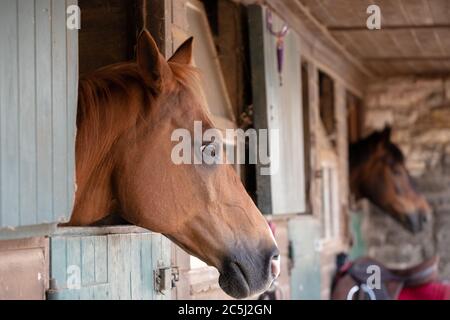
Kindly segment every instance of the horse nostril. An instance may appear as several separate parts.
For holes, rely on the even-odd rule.
[[[421,222],[423,223],[427,223],[429,220],[429,216],[426,214],[421,214]]]
[[[272,257],[271,262],[271,272],[274,279],[278,278],[278,277],[280,273],[280,256],[278,255],[276,255]]]
[[[405,223],[407,228],[414,234],[418,233],[424,230],[426,220],[426,216],[420,213],[416,213],[412,214],[407,214],[405,217],[404,223]]]

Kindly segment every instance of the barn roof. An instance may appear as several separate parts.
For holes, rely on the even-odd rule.
[[[450,74],[450,0],[290,0],[286,1],[274,0],[234,0],[243,3],[267,3],[286,19],[292,26],[297,25],[297,31],[306,28],[319,41],[343,57],[360,72],[369,78],[406,75]],[[377,4],[381,8],[382,20],[381,30],[369,30],[365,24],[369,16],[366,12],[368,7],[373,4]]]
[[[300,2],[302,11],[309,11],[314,18],[339,42],[344,49],[359,59],[375,76],[388,76],[404,74],[435,74],[450,73],[450,1],[446,0],[379,0],[375,1],[365,0],[295,0]],[[370,4],[376,4],[381,8],[382,22],[381,30],[369,30],[366,25],[367,16],[366,9]]]

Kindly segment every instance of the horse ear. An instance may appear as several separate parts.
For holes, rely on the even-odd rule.
[[[193,62],[193,37],[191,37],[188,39],[180,46],[169,60],[169,62],[175,62],[175,63],[191,65]]]
[[[163,64],[165,63],[153,38],[147,30],[143,30],[140,34],[138,38],[137,45],[137,63],[140,71],[147,85],[151,86],[155,86],[158,88],[161,86],[163,69]]]
[[[387,125],[386,125],[384,129],[381,133],[381,137],[382,137],[381,141],[385,143],[389,143],[391,140],[391,134],[392,130],[391,126]]]

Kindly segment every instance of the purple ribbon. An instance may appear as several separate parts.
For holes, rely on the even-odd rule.
[[[275,36],[277,39],[277,62],[278,72],[279,74],[280,86],[282,86],[282,74],[284,62],[284,39],[288,32],[289,31],[289,27],[285,23],[283,26],[280,31],[275,31],[273,25],[273,21],[272,12],[268,8],[266,16],[267,28],[272,36]]]

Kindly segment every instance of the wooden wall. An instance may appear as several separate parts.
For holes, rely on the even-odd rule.
[[[53,300],[90,300],[94,299],[109,300],[165,300],[171,298],[170,289],[160,293],[155,289],[154,272],[159,268],[170,268],[170,257],[169,240],[159,234],[152,233],[140,228],[126,227],[92,228],[62,228],[50,238],[51,254],[50,268],[51,286],[47,298]]]
[[[126,61],[134,58],[134,47],[136,43],[137,24],[136,17],[136,8],[135,1],[125,0],[79,0],[79,4],[82,14],[82,24],[79,36],[80,74],[84,74],[110,64]]]
[[[55,222],[67,219],[72,209],[74,190],[74,152],[76,103],[78,71],[77,62],[77,31],[69,31],[66,27],[66,7],[77,1],[45,0],[6,0],[0,2],[0,187],[0,227],[14,227]]]
[[[284,39],[284,64],[281,76],[278,72],[276,45],[277,39],[266,29],[266,18],[267,10],[259,5],[249,6],[249,27],[252,76],[253,102],[255,115],[254,124],[257,130],[269,130],[269,148],[272,159],[270,165],[270,175],[263,174],[261,170],[267,170],[269,166],[262,164],[257,164],[257,192],[258,206],[264,214],[295,214],[304,213],[306,208],[305,203],[303,125],[301,70],[301,59],[299,38],[295,32],[289,32]],[[273,20],[276,28],[280,28],[283,24],[282,20],[273,13]]]
[[[19,240],[0,241],[0,300],[7,300],[11,299],[18,300],[41,300],[45,299],[49,281],[48,273],[49,265],[49,239],[42,237],[40,238],[31,238]]]

